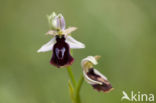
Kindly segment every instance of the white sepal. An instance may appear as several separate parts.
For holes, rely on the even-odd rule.
[[[96,69],[94,69],[94,73],[102,77],[103,79],[107,80],[107,77],[105,76]]]
[[[52,50],[53,47],[55,43],[56,42],[55,37],[53,38],[47,43],[42,46],[37,52],[46,52]]]
[[[76,40],[72,37],[71,36],[67,36],[66,38],[66,42],[69,44],[70,48],[75,49],[85,48],[85,45],[82,43]]]

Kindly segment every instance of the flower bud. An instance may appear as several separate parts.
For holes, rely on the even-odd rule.
[[[54,20],[55,17],[57,16],[55,12],[54,12],[50,15],[48,15],[48,20],[50,28],[50,29],[54,29],[56,24]]]
[[[63,14],[58,14],[57,19],[57,28],[63,30],[65,29],[65,21],[63,16],[61,15]]]
[[[60,30],[65,30],[65,21],[63,16],[61,15],[63,14],[59,14],[56,16],[55,17],[52,21],[52,24],[55,29]]]

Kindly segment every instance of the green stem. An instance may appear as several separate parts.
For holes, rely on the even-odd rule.
[[[73,86],[75,87],[76,86],[76,82],[73,74],[70,66],[68,66],[67,69],[68,74],[71,80]]]
[[[75,103],[74,90],[74,89],[69,79],[68,84],[68,85],[70,96],[72,103]]]
[[[67,69],[68,74],[70,78],[71,82],[69,80],[68,85],[70,92],[70,96],[73,103],[81,103],[80,94],[81,87],[83,83],[84,79],[83,75],[82,74],[79,80],[78,85],[76,82],[73,74],[70,66],[68,66]]]
[[[82,74],[76,88],[76,92],[75,97],[77,102],[75,103],[81,103],[80,94],[80,90],[84,80],[84,78]]]

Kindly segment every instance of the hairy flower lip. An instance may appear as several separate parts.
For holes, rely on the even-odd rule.
[[[95,57],[91,56],[87,56],[89,57],[84,58],[81,63],[83,70],[84,77],[87,83],[91,84],[94,89],[98,91],[109,92],[112,90],[113,90],[113,89],[110,83],[107,78],[108,77],[106,77],[97,70],[94,68],[93,69],[93,65],[99,64],[98,63],[96,59],[100,58],[98,57],[100,56],[93,56]]]
[[[58,68],[64,68],[69,66],[72,65],[73,61],[74,63],[74,58],[71,62],[65,65],[61,66],[62,65],[56,65],[54,62],[53,64],[50,60],[50,64],[51,64],[57,67]]]
[[[63,36],[59,37],[61,36],[56,36],[56,41],[57,41],[54,46],[53,49],[52,57],[50,63],[54,65],[59,68],[62,67],[67,66],[72,64],[74,60],[70,53],[70,49],[69,45],[65,42],[65,37]]]
[[[107,81],[106,77],[102,78],[104,77],[98,74],[100,73],[97,73],[97,70],[93,68],[91,68],[90,67],[89,72],[86,73],[88,77],[92,79],[93,80],[100,82],[100,83],[91,84],[94,89],[98,91],[108,92],[112,90],[112,87],[108,80]]]

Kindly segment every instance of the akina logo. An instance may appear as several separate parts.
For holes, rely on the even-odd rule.
[[[132,91],[129,93],[129,95],[124,91],[122,91],[123,95],[121,99],[123,102],[123,100],[134,101],[139,101],[140,103],[140,101],[144,102],[142,101],[146,102],[144,101],[149,102],[153,102],[154,100],[154,94],[150,93],[150,94],[141,93],[140,91],[136,92]]]

